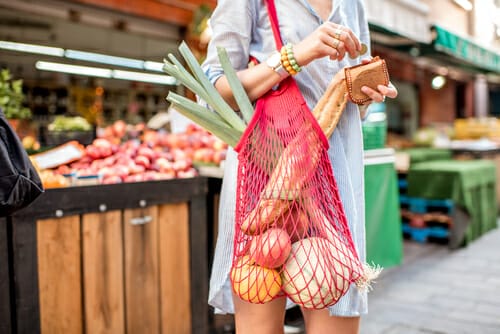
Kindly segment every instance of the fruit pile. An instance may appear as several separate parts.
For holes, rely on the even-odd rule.
[[[84,148],[84,154],[81,159],[57,168],[53,172],[60,175],[72,175],[77,178],[93,175],[98,175],[101,184],[108,184],[126,182],[139,182],[144,181],[194,177],[198,174],[194,166],[198,162],[215,165],[219,165],[226,155],[227,145],[206,131],[194,125],[189,125],[185,132],[176,134],[148,129],[142,124],[131,126],[122,121],[118,121],[108,127],[98,132],[98,138]]]

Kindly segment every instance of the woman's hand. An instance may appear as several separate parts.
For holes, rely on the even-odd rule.
[[[384,102],[386,97],[392,98],[396,98],[398,94],[398,92],[396,88],[389,82],[390,83],[386,86],[382,85],[378,85],[376,90],[369,88],[371,87],[363,86],[360,90],[371,98],[372,102]]]
[[[347,52],[352,58],[357,57],[362,48],[359,40],[349,28],[330,22],[325,22],[312,33],[300,42],[294,45],[294,55],[297,62],[300,66],[305,66],[315,59],[327,56],[334,60],[342,60]]]
[[[386,97],[393,98],[397,98],[398,92],[394,85],[390,81],[387,86],[382,85],[378,85],[376,90],[366,86],[361,87],[361,91],[370,97],[371,101],[366,104],[367,105],[373,102],[384,102]],[[370,62],[370,59],[363,59],[361,64],[366,64]]]

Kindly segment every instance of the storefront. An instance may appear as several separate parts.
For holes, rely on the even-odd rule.
[[[33,3],[0,1],[2,24],[0,35],[0,67],[9,69],[14,79],[23,79],[23,90],[26,96],[26,103],[33,113],[32,125],[35,135],[39,135],[43,145],[45,127],[58,115],[82,116],[95,125],[107,125],[119,118],[131,123],[146,122],[154,115],[169,108],[165,98],[169,91],[178,89],[176,82],[162,72],[162,61],[168,54],[176,52],[179,41],[188,37],[188,27],[201,2],[194,1],[171,5],[153,1],[137,1],[117,4],[111,1],[47,1]]]
[[[495,111],[493,105],[489,100],[489,96],[495,97],[495,91],[500,71],[499,55],[496,51],[481,46],[469,39],[464,38],[438,25],[432,25],[421,17],[427,15],[423,7],[409,21],[422,24],[418,27],[425,30],[417,33],[408,28],[404,29],[388,23],[383,27],[377,18],[372,18],[370,22],[373,43],[372,47],[374,55],[379,55],[387,61],[392,80],[397,86],[400,92],[397,100],[387,102],[389,130],[408,139],[412,138],[419,127],[452,122],[458,118],[492,115]],[[412,26],[411,22],[406,26]]]

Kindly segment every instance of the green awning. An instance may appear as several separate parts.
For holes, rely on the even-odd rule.
[[[500,54],[493,50],[487,49],[469,40],[459,36],[439,26],[435,25],[431,28],[436,33],[433,43],[434,48],[439,51],[453,56],[469,64],[487,71],[491,71],[500,73]]]

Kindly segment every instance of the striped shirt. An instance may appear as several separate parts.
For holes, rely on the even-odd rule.
[[[267,11],[264,0],[219,0],[210,22],[213,32],[203,69],[213,83],[224,73],[218,61],[216,46],[221,46],[226,49],[233,66],[238,70],[246,69],[250,55],[262,62],[276,49]],[[356,249],[363,262],[365,258],[364,191],[363,147],[360,116],[356,105],[349,102],[330,140],[329,155]],[[233,242],[235,218],[235,203],[237,168],[237,157],[235,152],[230,149],[227,156],[220,202],[218,235],[212,272],[210,281],[209,302],[215,309],[216,313],[234,313],[229,275],[232,259]],[[320,26],[323,22],[306,0],[275,0],[281,35],[283,42],[298,43]],[[323,93],[336,72],[344,67],[358,64],[360,59],[351,60],[347,55],[342,61],[332,61],[327,57],[315,60],[306,66],[295,77],[298,84],[308,105],[312,109]],[[334,0],[332,11],[328,17],[329,21],[349,27],[363,43],[369,45],[369,33],[362,0]],[[367,313],[367,302],[366,293],[360,293],[353,285],[344,297],[336,304],[329,308],[331,315],[344,316],[358,316]],[[294,305],[289,301],[288,306]]]

